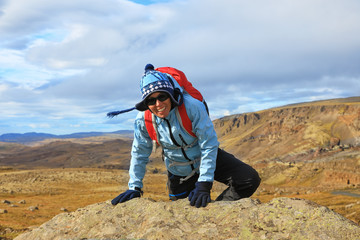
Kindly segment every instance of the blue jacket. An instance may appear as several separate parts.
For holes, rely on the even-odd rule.
[[[184,97],[184,102],[187,113],[192,123],[193,131],[197,137],[197,142],[185,151],[188,158],[192,160],[197,159],[202,159],[194,164],[194,168],[199,167],[199,177],[198,181],[203,182],[213,182],[218,148],[219,145],[214,127],[208,115],[203,103],[193,98],[185,92]],[[132,154],[129,172],[130,177],[129,184],[129,189],[142,188],[143,184],[142,181],[146,171],[146,165],[149,161],[149,157],[152,151],[152,141],[147,132],[144,120],[144,112],[139,112],[135,120],[134,137],[131,154]],[[184,156],[181,149],[177,148],[171,139],[168,125],[164,119],[156,117],[156,121],[158,126],[159,139],[164,151],[164,160],[168,171],[175,175],[182,176],[187,176],[193,171],[190,165],[181,166],[177,165],[169,166],[172,162],[181,162],[185,163],[189,161]],[[174,107],[166,118],[170,124],[172,133],[177,143],[182,144],[183,142],[179,135],[180,133],[187,145],[194,142],[196,138],[190,135],[181,127],[177,118],[175,109]]]

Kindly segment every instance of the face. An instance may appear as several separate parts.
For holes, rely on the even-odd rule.
[[[148,97],[146,102],[148,107],[151,111],[153,113],[157,116],[161,118],[163,118],[167,117],[171,109],[171,101],[170,97],[167,93],[163,92],[155,92]]]

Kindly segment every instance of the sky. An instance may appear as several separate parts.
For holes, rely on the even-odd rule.
[[[360,96],[360,0],[223,0],[154,0],[150,1],[108,0],[101,1],[91,0],[0,0],[0,134],[11,133],[42,132],[56,134],[96,131],[108,132],[132,129],[137,112],[133,111],[111,119],[106,118],[107,112],[133,107],[141,98],[139,84],[145,65],[150,62],[156,67],[170,66],[182,70],[197,89],[201,91],[209,106],[211,118],[216,119],[227,115],[257,111],[293,103],[356,96]]]

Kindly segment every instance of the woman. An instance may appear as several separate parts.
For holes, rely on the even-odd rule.
[[[172,201],[188,197],[191,206],[204,207],[211,201],[210,192],[214,180],[225,184],[229,187],[215,199],[216,201],[225,200],[236,200],[251,196],[256,190],[260,183],[259,175],[253,168],[237,159],[232,155],[220,149],[215,130],[207,112],[205,105],[185,92],[170,75],[156,71],[152,65],[147,65],[140,86],[142,94],[142,101],[136,105],[136,109],[141,111],[137,116],[135,121],[134,140],[131,153],[132,155],[129,172],[130,178],[128,185],[129,189],[112,200],[113,205],[141,196],[143,184],[142,182],[152,149],[152,141],[146,128],[143,111],[150,110],[154,116],[154,123],[157,129],[158,141],[163,149],[164,161],[168,171],[168,178],[169,196]],[[191,121],[193,134],[189,134],[182,126],[177,115],[177,108],[184,104],[188,116]]]

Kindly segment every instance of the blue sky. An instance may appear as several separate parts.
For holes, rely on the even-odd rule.
[[[106,112],[130,108],[140,100],[139,82],[145,65],[152,62],[156,67],[172,66],[183,70],[189,79],[205,96],[213,119],[232,114],[256,111],[292,103],[342,97],[360,96],[360,2],[356,0],[283,0],[255,1],[235,0],[217,1],[213,0],[141,1],[109,0],[105,1],[85,0],[55,0],[51,1],[37,0],[0,0],[0,134],[9,133],[42,132],[60,134],[89,131],[113,131],[132,128],[136,112],[127,113],[111,120],[106,118]]]

